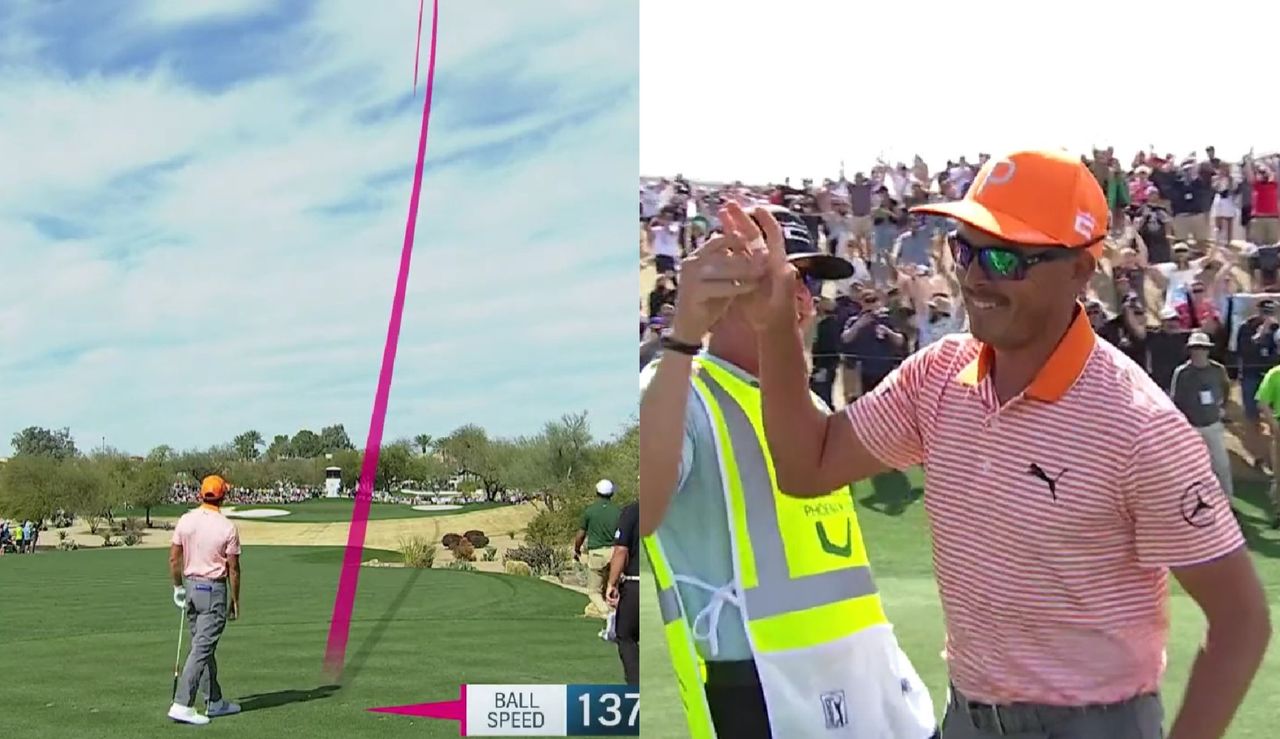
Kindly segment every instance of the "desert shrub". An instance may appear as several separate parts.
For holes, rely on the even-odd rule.
[[[548,510],[540,511],[529,524],[525,533],[528,541],[549,546],[553,546],[558,543],[572,540],[582,520],[582,514],[585,506],[575,505],[567,505],[554,511]]]
[[[473,571],[477,568],[469,561],[461,560],[455,560],[449,563],[448,568],[454,570]]]
[[[464,538],[468,540],[477,549],[482,549],[488,546],[489,542],[489,538],[481,531],[477,530],[472,530],[464,533]]]
[[[109,531],[103,531],[99,533],[103,540],[102,547],[112,547],[117,546],[117,542],[115,541],[113,532]]]
[[[518,561],[526,563],[530,568],[533,574],[537,576],[550,575],[558,575],[570,559],[567,549],[559,549],[543,544],[531,543],[523,546],[507,550],[503,558],[508,561]]]
[[[453,552],[455,560],[474,561],[475,557],[475,548],[469,540],[464,538],[459,541],[453,548]]]
[[[402,537],[399,542],[399,550],[406,567],[423,569],[432,567],[437,551],[435,545],[424,537],[415,535],[407,538]]]
[[[121,525],[122,530],[125,534],[132,532],[139,533],[143,531],[145,527],[145,522],[139,519],[132,517],[128,517]]]
[[[483,561],[495,561],[497,553],[496,547],[492,546],[486,546],[484,550]]]
[[[518,532],[514,530],[512,530],[508,532],[508,537],[514,541]]]
[[[512,560],[508,560],[504,562],[504,570],[507,574],[525,576],[532,576],[532,569],[528,564],[522,561]]]
[[[65,530],[61,530],[57,532],[58,534],[58,539],[60,543],[66,540],[68,535]]]
[[[74,540],[63,540],[58,545],[58,549],[64,551],[76,551],[79,547],[78,543]]]
[[[124,535],[122,540],[125,546],[131,547],[141,542],[142,538],[139,533],[133,531],[129,531]]]
[[[455,533],[448,533],[442,538],[441,542],[443,546],[449,549],[453,549],[463,537]]]

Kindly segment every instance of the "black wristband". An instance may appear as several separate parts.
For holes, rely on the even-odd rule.
[[[702,348],[702,344],[688,344],[677,340],[668,335],[663,335],[660,340],[660,345],[662,349],[672,351],[690,356],[695,356],[701,352]]]

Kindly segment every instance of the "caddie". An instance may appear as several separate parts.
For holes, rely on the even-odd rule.
[[[737,297],[753,292],[765,268],[738,238],[719,235],[684,260],[673,330],[663,340],[663,355],[641,374],[640,529],[652,564],[665,631],[692,739],[747,739],[820,737],[834,739],[926,739],[937,732],[932,701],[909,659],[900,649],[871,574],[850,489],[842,484],[818,499],[801,500],[783,495],[775,482],[762,423],[756,333]],[[785,230],[787,259],[799,270],[794,287],[795,319],[802,329],[814,320],[813,300],[823,280],[846,279],[854,270],[848,260],[819,253],[803,220],[783,208],[771,209]],[[826,407],[811,393],[815,406]]]

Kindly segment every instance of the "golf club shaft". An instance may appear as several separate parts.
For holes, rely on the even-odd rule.
[[[176,700],[176,690],[180,672],[181,658],[181,651],[183,638],[185,615],[185,603],[184,607],[180,609],[180,613],[178,639],[177,653],[175,657],[175,664],[173,681],[173,685],[171,693],[171,700]]]

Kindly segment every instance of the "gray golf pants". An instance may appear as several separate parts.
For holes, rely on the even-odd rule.
[[[198,692],[204,694],[210,703],[222,700],[222,692],[217,678],[216,647],[226,624],[228,612],[228,594],[226,582],[189,578],[184,580],[187,593],[186,612],[191,639],[191,648],[180,677],[174,701],[182,706],[193,706]]]
[[[1163,711],[1159,697],[1153,694],[1138,696],[1117,704],[1074,708],[1025,704],[1000,708],[999,712],[973,705],[952,687],[941,732],[942,739],[997,739],[1002,736],[1011,739],[1159,739],[1163,737]]]

